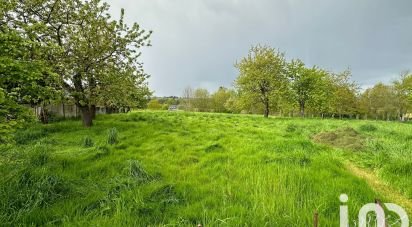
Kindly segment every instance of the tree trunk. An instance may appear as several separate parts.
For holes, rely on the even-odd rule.
[[[268,118],[269,114],[269,101],[266,99],[264,103],[264,117],[267,118]]]
[[[80,106],[82,117],[82,122],[84,127],[91,127],[92,125],[92,120],[93,120],[92,116],[92,112],[90,107],[88,106],[82,106],[81,108]]]
[[[305,116],[305,103],[304,102],[300,102],[300,114],[303,119]]]
[[[96,117],[96,104],[95,106],[94,104],[90,106],[90,108],[92,119],[95,119]]]
[[[48,113],[47,109],[43,106],[42,105],[40,112],[40,121],[44,124],[48,124],[49,120],[48,122]]]
[[[63,117],[65,120],[66,116],[65,111],[65,106],[63,101],[62,103],[62,107]]]

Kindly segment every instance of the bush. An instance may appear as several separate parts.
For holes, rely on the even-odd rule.
[[[111,145],[116,144],[118,141],[118,132],[116,128],[111,128],[108,133],[108,136],[107,143]]]
[[[83,141],[83,146],[87,148],[89,147],[93,147],[94,146],[94,142],[93,142],[92,138],[91,138],[88,136],[86,136]]]
[[[35,118],[32,112],[27,108],[18,104],[13,98],[6,94],[4,90],[0,87],[0,145],[9,145],[14,143],[15,141],[14,135],[17,129],[20,129],[27,126],[28,123],[33,123]]]
[[[152,100],[150,100],[147,105],[147,108],[151,110],[158,110],[162,109],[162,106],[158,100],[154,99]]]

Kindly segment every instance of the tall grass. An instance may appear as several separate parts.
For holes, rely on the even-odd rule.
[[[343,163],[347,158],[367,168],[376,170],[381,178],[412,198],[410,172],[412,156],[410,149],[412,129],[410,125],[382,122],[299,119],[265,119],[253,116],[201,113],[137,112],[123,115],[98,116],[92,129],[83,128],[77,121],[64,121],[19,131],[21,141],[11,149],[3,151],[0,160],[0,223],[12,226],[24,225],[151,226],[167,225],[176,226],[254,226],[312,226],[314,211],[319,212],[320,226],[339,226],[339,194],[344,193],[349,195],[350,220],[355,220],[360,207],[379,198],[385,201],[385,195],[380,195],[364,181],[346,170]],[[323,132],[331,132],[349,127],[360,133],[365,141],[362,150],[354,151],[317,143],[312,140],[313,136]]]
[[[111,128],[110,130],[109,128],[108,134],[107,143],[111,145],[116,144],[118,141],[118,132],[116,128]]]

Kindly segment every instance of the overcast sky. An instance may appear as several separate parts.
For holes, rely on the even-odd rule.
[[[152,75],[148,83],[157,96],[181,95],[184,88],[190,86],[195,88],[202,87],[214,91],[220,86],[231,87],[237,75],[234,63],[246,55],[250,47],[255,44],[266,44],[285,52],[288,59],[300,58],[309,66],[316,65],[332,71],[341,71],[347,68],[352,70],[354,79],[365,88],[379,81],[386,82],[392,81],[401,71],[412,68],[412,0],[241,0],[108,0],[113,16],[117,19],[121,8],[125,8],[126,21],[130,24],[137,21],[145,30],[153,30],[152,47],[144,49],[142,57],[146,72]]]

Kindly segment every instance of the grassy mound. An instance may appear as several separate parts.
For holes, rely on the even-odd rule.
[[[348,128],[343,128],[328,132],[323,132],[319,133],[314,136],[313,135],[313,140],[318,143],[329,145],[333,147],[351,150],[356,151],[358,151],[364,148],[365,144],[365,137],[360,134],[355,130],[353,128],[347,127]]]

